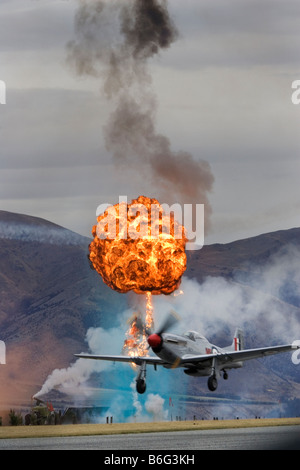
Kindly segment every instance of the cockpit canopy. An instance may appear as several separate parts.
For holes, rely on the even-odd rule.
[[[187,337],[188,338],[193,341],[200,340],[198,339],[202,340],[206,338],[197,332],[195,331],[186,331],[183,336]]]

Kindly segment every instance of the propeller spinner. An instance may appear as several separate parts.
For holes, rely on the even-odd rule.
[[[162,337],[158,334],[154,333],[155,334],[151,334],[148,338],[148,343],[151,348],[157,348],[161,345],[162,341]]]
[[[154,348],[159,348],[162,344],[163,340],[161,335],[168,330],[176,323],[179,321],[179,316],[176,312],[172,310],[166,318],[164,322],[157,333],[153,333],[148,336],[147,340],[150,347],[156,349]]]

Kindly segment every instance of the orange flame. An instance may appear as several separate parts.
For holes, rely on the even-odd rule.
[[[154,324],[153,312],[152,299],[151,292],[147,292],[146,295],[146,301],[147,299],[146,308],[146,319],[145,324],[146,322],[146,328],[148,331],[152,331]]]
[[[98,217],[98,224],[94,226],[92,232],[94,239],[89,246],[89,257],[95,270],[102,276],[103,281],[113,289],[119,292],[125,293],[131,290],[139,294],[147,292],[154,294],[171,294],[179,285],[183,274],[186,268],[186,261],[185,246],[186,242],[185,229],[171,216],[165,213],[162,207],[156,199],[151,199],[144,196],[140,196],[130,204],[121,203],[110,207],[103,214]]]
[[[130,325],[126,333],[126,338],[124,342],[123,348],[123,352],[127,354],[132,357],[142,357],[148,354],[147,332],[151,331],[153,327],[154,323],[153,314],[152,297],[150,292],[146,292],[146,311],[145,322],[142,321],[140,313],[134,313],[129,321]]]

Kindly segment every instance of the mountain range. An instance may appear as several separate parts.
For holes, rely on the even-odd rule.
[[[132,296],[112,291],[90,267],[87,256],[90,239],[46,220],[26,215],[0,211],[0,339],[6,343],[6,365],[0,365],[0,410],[16,407],[24,407],[41,387],[53,370],[67,369],[74,361],[73,354],[87,350],[86,333],[90,329],[119,327],[118,319],[131,308]],[[204,334],[221,346],[231,341],[233,323],[240,320],[246,334],[246,348],[280,343],[294,340],[300,337],[300,299],[299,280],[300,228],[293,228],[224,244],[205,245],[201,250],[187,253],[187,267],[182,284],[184,292],[179,304],[194,313],[193,299],[200,299],[201,318],[195,322],[205,327]],[[186,411],[207,414],[207,407],[226,405],[226,412],[238,410],[239,403],[243,403],[243,413],[247,414],[250,403],[269,403],[271,411],[280,408],[279,402],[296,403],[300,395],[299,369],[286,354],[258,361],[249,362],[245,368],[232,372],[228,381],[220,381],[220,386],[213,396],[207,392],[206,379],[183,378],[184,391],[178,379],[180,371],[176,371],[172,385],[177,384],[177,403],[185,397]],[[118,380],[118,373],[107,370],[103,373],[109,387],[115,387]],[[103,385],[96,373],[90,376],[89,386]],[[161,392],[160,385],[154,383],[152,389]],[[168,380],[170,371],[165,371],[163,380]],[[191,324],[186,329],[197,329]]]

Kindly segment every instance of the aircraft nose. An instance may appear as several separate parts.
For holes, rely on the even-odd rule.
[[[151,348],[157,348],[161,345],[162,339],[160,335],[156,334],[151,334],[148,338],[148,343]]]

